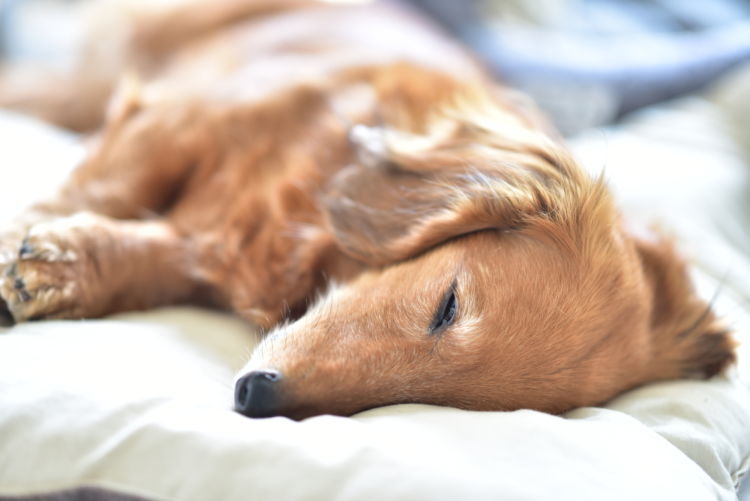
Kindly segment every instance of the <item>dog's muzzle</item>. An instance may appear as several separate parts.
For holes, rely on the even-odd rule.
[[[277,416],[280,402],[279,388],[283,377],[280,372],[272,370],[260,370],[251,372],[238,379],[235,389],[235,399],[234,410],[246,416],[255,418]]]

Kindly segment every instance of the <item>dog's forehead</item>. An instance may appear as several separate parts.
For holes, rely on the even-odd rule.
[[[460,284],[469,284],[473,281],[501,276],[504,269],[522,266],[518,261],[531,256],[532,253],[523,249],[513,249],[514,242],[507,239],[503,232],[488,230],[455,238],[434,247],[419,255],[407,260],[390,264],[364,273],[350,284],[339,285],[331,290],[332,299],[343,299],[353,297],[353,290],[368,291],[376,296],[380,293],[407,293],[415,296],[441,294],[456,280]]]

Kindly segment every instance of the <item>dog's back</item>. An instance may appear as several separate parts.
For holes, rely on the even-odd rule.
[[[223,101],[258,100],[305,81],[318,84],[355,69],[398,62],[408,62],[458,75],[463,79],[480,77],[481,70],[468,54],[417,15],[396,4],[335,5],[324,1],[296,0],[184,0],[173,3],[151,5],[147,3],[124,0],[117,2],[92,2],[89,26],[73,67],[63,71],[8,67],[0,75],[0,106],[23,110],[68,128],[85,131],[97,130],[103,124],[106,109],[119,86],[130,85],[135,78],[151,98],[177,100],[192,96]],[[129,77],[129,84],[123,84],[123,77]]]

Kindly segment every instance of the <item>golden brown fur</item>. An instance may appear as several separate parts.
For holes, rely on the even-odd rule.
[[[246,370],[277,369],[284,377],[273,413],[299,417],[325,412],[344,414],[394,402],[423,402],[477,409],[533,408],[554,412],[602,402],[622,391],[651,380],[716,374],[734,359],[732,340],[705,303],[694,294],[683,264],[666,242],[642,242],[625,233],[603,180],[589,179],[522,98],[494,86],[470,57],[419,20],[390,6],[336,7],[306,2],[223,1],[186,3],[146,15],[115,58],[132,75],[121,79],[104,120],[104,96],[115,88],[115,74],[76,75],[82,89],[97,87],[79,113],[69,113],[77,87],[61,84],[48,97],[33,86],[18,90],[4,104],[32,110],[51,120],[81,129],[100,127],[87,158],[55,199],[39,204],[3,232],[0,244],[5,269],[0,294],[15,320],[82,317],[181,302],[201,303],[230,309],[272,331],[255,353]],[[455,290],[457,312],[453,324],[439,334],[429,330],[436,309],[449,290]]]

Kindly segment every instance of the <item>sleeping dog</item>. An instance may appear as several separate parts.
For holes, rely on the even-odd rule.
[[[323,413],[346,415],[384,404],[418,402],[482,410],[535,409],[552,412],[603,402],[625,390],[652,380],[714,376],[734,360],[733,341],[707,304],[694,294],[684,264],[665,240],[639,240],[625,231],[603,179],[587,176],[527,101],[492,81],[470,55],[411,13],[392,5],[332,5],[310,1],[193,0],[116,16],[118,29],[94,29],[76,67],[64,74],[36,73],[22,86],[11,68],[2,82],[1,104],[34,113],[69,128],[92,131],[87,158],[54,198],[34,206],[0,234],[1,302],[17,322],[37,319],[97,317],[116,312],[180,303],[202,304],[231,310],[269,331],[236,380],[235,410],[252,417],[283,415],[298,419]]]

